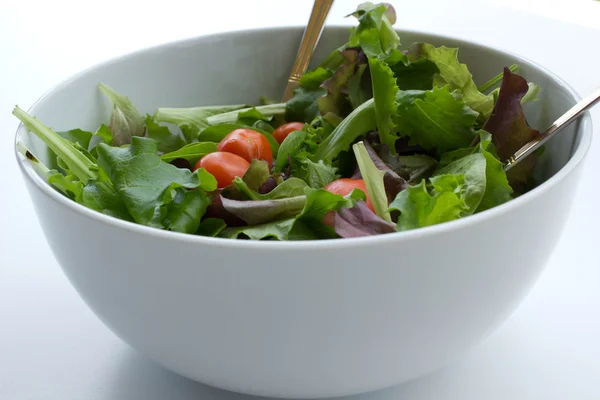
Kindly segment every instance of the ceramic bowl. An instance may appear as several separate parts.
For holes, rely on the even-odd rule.
[[[582,161],[591,142],[591,121],[587,115],[550,142],[535,174],[543,183],[529,193],[496,208],[457,221],[412,231],[374,237],[313,242],[259,242],[208,238],[162,231],[108,217],[72,202],[47,185],[20,155],[18,161],[46,238],[68,279],[91,309],[122,340],[172,371],[206,384],[238,392],[278,397],[308,398],[356,394],[395,385],[439,368],[482,340],[513,312],[539,277],[560,236],[578,184]],[[158,106],[180,107],[216,104],[256,103],[260,96],[280,97],[303,31],[299,27],[245,31],[207,36],[146,49],[93,67],[56,86],[32,107],[29,112],[58,131],[78,127],[91,130],[108,121],[111,107],[96,87],[102,81],[131,98],[142,112],[153,113]],[[437,45],[458,46],[461,61],[467,63],[478,84],[501,72],[503,66],[519,63],[520,73],[543,88],[540,101],[527,106],[530,125],[542,129],[576,102],[579,96],[555,75],[517,55],[446,37],[399,31],[404,43],[422,40]],[[317,61],[347,40],[347,28],[326,28],[315,56]],[[21,126],[16,136],[47,162],[47,148]]]

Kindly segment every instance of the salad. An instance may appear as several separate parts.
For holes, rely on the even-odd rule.
[[[539,133],[527,124],[521,104],[537,100],[538,87],[516,74],[517,64],[506,68],[481,86],[476,85],[467,66],[458,61],[458,49],[418,42],[403,48],[393,26],[396,18],[393,6],[366,2],[351,14],[359,23],[350,29],[348,43],[334,50],[320,65],[305,74],[290,101],[280,103],[261,98],[260,105],[213,105],[188,108],[158,108],[153,115],[141,115],[129,99],[101,82],[98,87],[114,104],[110,121],[93,132],[76,129],[57,133],[17,106],[12,113],[51,149],[57,161],[47,167],[20,142],[17,148],[52,187],[79,204],[107,215],[151,227],[190,234],[237,239],[268,240],[304,240],[358,237],[409,230],[455,220],[502,204],[530,188],[535,154],[505,174],[501,162]]]

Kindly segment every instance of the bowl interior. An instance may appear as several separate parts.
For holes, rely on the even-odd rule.
[[[29,111],[40,120],[58,131],[79,128],[93,131],[103,123],[108,123],[111,106],[97,88],[98,82],[104,82],[130,98],[142,113],[153,114],[158,107],[185,107],[222,104],[257,103],[260,96],[278,99],[281,95],[302,34],[302,28],[280,28],[227,33],[177,42],[143,50],[102,64],[85,71],[56,87],[47,94]],[[525,110],[530,126],[542,131],[577,101],[577,95],[561,81],[542,68],[518,56],[460,40],[414,32],[398,31],[405,46],[417,41],[460,48],[459,59],[467,64],[477,83],[482,83],[501,72],[503,67],[515,63],[520,65],[519,73],[542,88],[539,101],[527,104]],[[536,166],[535,177],[541,181],[546,180],[565,165],[582,140],[579,120],[548,143],[546,151]],[[344,27],[330,27],[325,29],[313,59],[313,65],[323,59],[329,52],[347,41],[348,29]],[[50,166],[55,166],[46,146],[22,127],[18,134],[34,154]]]

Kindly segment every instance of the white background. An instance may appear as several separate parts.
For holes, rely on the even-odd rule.
[[[99,61],[143,47],[212,32],[281,25],[302,25],[307,20],[312,2],[308,0],[198,1],[101,1],[42,0],[16,1],[1,0],[0,10],[0,400],[66,399],[107,400],[147,400],[236,399],[244,396],[225,393],[179,377],[152,364],[117,339],[89,311],[63,276],[43,237],[14,160],[13,137],[17,122],[9,113],[16,103],[26,109],[42,94],[64,78]],[[521,307],[499,331],[456,363],[432,375],[395,388],[364,396],[363,400],[441,400],[600,399],[600,263],[599,258],[600,142],[595,138],[571,217],[544,275]],[[600,85],[600,3],[591,0],[537,1],[404,1],[391,1],[397,7],[398,27],[456,36],[513,51],[538,62],[564,78],[582,95]],[[359,0],[337,0],[328,23],[351,23],[341,17],[354,9]],[[600,108],[592,112],[596,126],[600,125]],[[507,264],[511,248],[507,245]]]

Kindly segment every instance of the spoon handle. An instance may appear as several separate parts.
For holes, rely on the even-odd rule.
[[[504,171],[508,171],[510,169],[516,164],[524,159],[533,152],[537,150],[541,146],[557,133],[576,119],[584,112],[595,105],[600,99],[600,87],[575,105],[559,118],[544,132],[537,138],[526,144],[516,152],[513,156],[506,160],[503,164]]]
[[[291,98],[293,94],[293,90],[298,87],[300,79],[307,69],[313,53],[323,30],[325,21],[334,0],[315,0],[313,6],[309,21],[305,29],[297,55],[289,77],[287,86],[281,102],[285,102]]]

